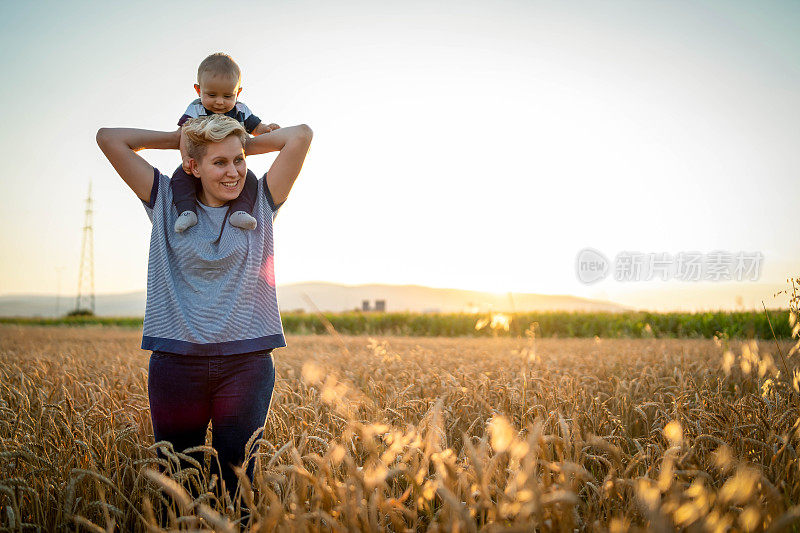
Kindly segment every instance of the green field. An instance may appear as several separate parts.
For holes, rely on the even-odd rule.
[[[338,333],[353,335],[376,335],[442,337],[520,337],[533,330],[537,337],[659,338],[710,338],[715,337],[769,339],[773,336],[764,311],[732,312],[719,311],[698,313],[661,313],[639,312],[613,313],[544,312],[501,315],[492,328],[491,315],[459,314],[374,313],[351,312],[323,314],[324,320],[319,315],[293,312],[281,313],[286,334],[319,334],[328,331],[325,321],[329,322]],[[91,317],[35,318],[2,317],[0,323],[30,325],[63,325],[68,326],[101,325],[141,328],[142,319],[135,317]],[[774,309],[767,311],[776,337],[783,339],[791,338],[788,309]],[[484,328],[475,329],[479,321],[490,322]]]

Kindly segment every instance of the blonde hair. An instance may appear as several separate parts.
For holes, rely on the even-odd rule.
[[[202,74],[207,73],[212,75],[221,75],[229,77],[239,82],[241,81],[241,72],[239,67],[229,55],[219,52],[206,57],[200,64],[198,68],[197,83],[200,84]]]
[[[208,144],[222,141],[230,136],[235,136],[240,139],[244,148],[248,136],[243,126],[234,118],[218,114],[211,115],[187,120],[181,128],[186,137],[186,146],[188,155],[199,162],[206,153]]]

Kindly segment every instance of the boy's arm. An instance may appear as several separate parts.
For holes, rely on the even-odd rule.
[[[126,128],[101,128],[97,133],[96,139],[99,146],[119,175],[141,200],[149,203],[153,182],[153,167],[135,152],[144,149],[177,149],[179,144],[178,132],[166,132]]]

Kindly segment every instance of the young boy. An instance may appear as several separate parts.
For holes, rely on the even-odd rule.
[[[214,114],[223,114],[236,119],[244,126],[246,131],[254,136],[267,133],[280,128],[276,123],[266,125],[243,103],[236,100],[242,89],[240,69],[229,55],[221,53],[215,53],[203,60],[198,69],[197,82],[194,86],[199,98],[192,102],[178,121],[178,125],[182,126],[188,119]],[[181,134],[180,148],[183,164],[174,173],[171,180],[174,204],[180,214],[173,229],[180,233],[197,224],[196,203],[196,189],[198,180],[189,174],[188,157],[186,152],[184,135]],[[252,214],[257,188],[257,180],[254,174],[248,171],[243,189],[238,198],[231,202],[229,220],[232,225],[244,229],[251,230],[256,228],[257,223]]]

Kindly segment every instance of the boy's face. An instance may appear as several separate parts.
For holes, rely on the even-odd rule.
[[[205,73],[200,78],[200,83],[194,85],[204,107],[214,113],[223,114],[231,110],[235,105],[241,88],[237,79],[221,75],[216,75]]]

